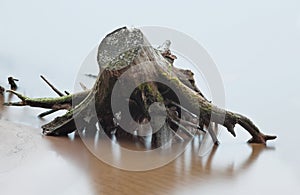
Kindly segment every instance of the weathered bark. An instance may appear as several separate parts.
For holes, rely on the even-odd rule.
[[[26,105],[54,109],[69,109],[67,113],[42,127],[45,135],[65,135],[74,131],[95,123],[99,122],[108,136],[111,136],[113,131],[117,137],[130,136],[130,133],[125,130],[115,122],[117,114],[112,111],[111,101],[113,90],[117,82],[119,82],[126,87],[126,83],[135,83],[136,87],[128,99],[126,92],[121,90],[118,95],[120,101],[117,101],[118,106],[129,106],[130,116],[122,116],[119,122],[125,121],[132,117],[137,123],[141,123],[151,121],[150,110],[151,105],[156,102],[164,104],[166,111],[166,123],[152,137],[152,142],[154,146],[158,146],[175,134],[178,128],[182,129],[188,134],[193,135],[185,126],[191,127],[197,130],[203,130],[213,122],[224,126],[235,137],[234,125],[238,124],[248,131],[252,137],[248,142],[266,144],[266,140],[271,140],[276,138],[276,136],[271,136],[261,133],[251,120],[244,116],[236,113],[219,108],[207,100],[195,84],[192,71],[184,70],[174,67],[172,63],[175,58],[169,51],[159,51],[150,46],[143,34],[138,29],[130,30],[126,28],[121,28],[106,36],[100,45],[97,60],[100,68],[100,72],[92,89],[78,94],[64,96],[56,98],[29,98],[10,90],[23,101],[16,103],[8,103],[5,105],[11,105],[22,106]],[[155,112],[158,117],[161,113],[158,106]],[[212,137],[216,144],[218,143],[216,137]],[[148,81],[141,84],[139,80],[144,80]],[[180,104],[185,101],[184,106]],[[178,96],[182,99],[179,102]],[[72,99],[77,101],[72,103]],[[124,76],[125,71],[128,75]],[[72,109],[69,107],[73,105]]]

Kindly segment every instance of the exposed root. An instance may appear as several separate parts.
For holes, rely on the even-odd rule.
[[[234,131],[234,128],[235,124],[239,124],[241,126],[247,131],[249,132],[249,134],[253,137],[247,142],[250,143],[256,143],[267,144],[265,143],[269,140],[273,140],[277,138],[277,136],[270,135],[266,135],[260,132],[259,130],[252,121],[248,118],[240,114],[233,113],[227,110],[224,125],[230,133],[234,136],[236,135]]]
[[[107,135],[111,136],[113,132],[117,129],[116,135],[129,134],[116,124],[115,119],[115,113],[112,112],[111,103],[112,91],[116,83],[124,72],[130,69],[130,77],[129,75],[122,82],[126,90],[126,82],[130,82],[139,83],[140,80],[151,80],[136,87],[129,98],[129,101],[126,92],[118,91],[118,95],[121,101],[116,103],[129,105],[132,117],[135,121],[139,123],[145,120],[149,120],[149,108],[152,103],[156,102],[165,103],[167,110],[167,118],[163,128],[154,134],[153,138],[157,146],[174,134],[179,127],[187,136],[194,137],[193,130],[197,130],[205,132],[204,127],[206,127],[216,145],[220,143],[211,127],[212,123],[224,126],[235,138],[236,134],[234,128],[237,123],[241,126],[253,137],[247,142],[265,144],[269,140],[273,140],[277,136],[266,135],[260,132],[251,120],[242,115],[219,108],[207,100],[195,84],[193,74],[190,70],[186,70],[175,68],[172,64],[175,58],[168,50],[164,57],[156,50],[150,47],[139,30],[128,31],[126,28],[120,28],[107,36],[100,44],[97,60],[102,71],[97,77],[94,87],[90,90],[86,90],[85,86],[81,85],[85,91],[81,93],[70,95],[65,95],[60,92],[42,77],[55,92],[62,97],[52,98],[30,98],[11,90],[7,91],[14,94],[20,98],[22,102],[6,103],[4,105],[23,106],[29,106],[47,108],[51,110],[42,114],[43,116],[61,109],[65,109],[69,110],[66,114],[43,126],[43,131],[45,135],[65,135],[85,126],[92,125],[98,120]],[[145,62],[151,62],[151,65],[143,67],[139,69],[131,69],[130,68]],[[186,102],[185,107],[179,104],[178,95]],[[126,49],[116,57],[116,52],[119,52],[120,48]],[[154,80],[163,80],[168,86]],[[122,41],[111,42],[111,40],[116,40],[121,37]],[[180,94],[175,94],[171,89],[175,89]],[[96,109],[96,114],[91,112],[91,109]],[[129,117],[131,116],[123,116],[124,120]],[[75,125],[75,119],[80,122]],[[94,77],[92,74],[87,76]]]
[[[77,104],[83,100],[85,98],[86,98],[90,91],[86,91],[74,94],[59,97],[53,98],[30,98],[12,90],[7,90],[7,92],[11,93],[17,96],[21,101],[22,102],[8,102],[3,104],[6,106],[25,106],[38,107],[42,108],[58,110],[61,109],[65,109],[69,110],[72,107],[73,103]]]

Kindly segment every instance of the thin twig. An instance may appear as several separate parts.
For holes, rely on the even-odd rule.
[[[168,126],[166,127],[170,130],[171,130],[172,133],[174,133],[174,138],[176,138],[180,140],[182,142],[185,140],[177,133],[171,128]]]
[[[97,75],[89,74],[85,74],[85,76],[93,78],[97,78],[98,76]]]
[[[80,82],[81,83],[79,83],[81,87],[84,91],[88,89],[84,84]]]
[[[195,114],[191,112],[187,109],[181,105],[180,105],[177,103],[171,100],[168,100],[170,103],[180,108],[186,112],[190,115],[195,118],[198,118],[196,114],[195,116]]]
[[[202,133],[206,133],[206,131],[204,129],[200,128],[201,127],[191,122],[181,119],[180,118],[180,123],[184,125],[188,125],[188,126],[198,129],[198,130],[204,132]]]
[[[40,75],[40,77],[54,90],[59,96],[63,96],[65,95],[61,92],[55,87],[45,78],[43,77],[45,76]]]
[[[23,101],[24,101],[29,98],[21,94],[16,92],[17,91],[11,90],[6,90],[6,92],[9,92],[15,95],[20,99]]]
[[[214,144],[217,145],[219,145],[219,142],[215,132],[214,131],[212,127],[212,123],[210,123],[208,127],[208,131],[212,139]]]
[[[43,117],[51,114],[59,110],[55,109],[52,109],[47,111],[46,111],[38,115],[39,118],[43,118]]]
[[[185,127],[175,120],[170,117],[169,118],[171,121],[172,122],[181,128],[185,134],[189,136],[194,137],[194,135]]]
[[[40,75],[41,78],[55,91],[58,95],[62,97],[63,96],[65,95],[61,92],[48,81],[44,76]],[[50,110],[49,110],[38,115],[39,118],[43,118],[43,117],[51,114],[54,113],[60,109],[52,109]],[[64,91],[66,95],[69,95],[70,93],[66,91]]]
[[[2,104],[5,106],[25,106],[27,105],[23,102],[6,102]]]

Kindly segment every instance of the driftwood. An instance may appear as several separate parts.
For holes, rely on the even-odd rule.
[[[17,88],[17,84],[14,82],[19,80],[12,77],[8,77],[8,82],[10,85],[11,90],[16,90]]]
[[[5,88],[1,86],[0,87],[0,95],[3,95],[4,94]]]
[[[180,69],[173,66],[173,62],[176,58],[169,49],[160,50],[152,48],[140,30],[136,29],[130,30],[124,27],[117,30],[107,35],[101,43],[99,47],[97,60],[99,65],[100,72],[92,89],[84,91],[80,93],[65,95],[58,91],[60,97],[52,98],[30,98],[11,90],[7,90],[21,98],[21,102],[7,103],[4,105],[22,106],[26,105],[51,109],[51,113],[56,110],[63,109],[69,110],[66,114],[41,127],[45,135],[53,135],[57,136],[69,134],[77,129],[81,129],[99,122],[106,134],[111,137],[114,134],[117,138],[131,136],[132,133],[127,130],[121,124],[127,124],[130,128],[135,129],[134,123],[128,125],[129,121],[133,121],[137,124],[142,124],[150,121],[151,126],[155,127],[155,120],[159,120],[164,116],[165,123],[152,135],[152,145],[156,147],[176,133],[179,128],[184,130],[186,134],[193,135],[193,130],[208,131],[211,135],[215,143],[219,143],[213,132],[209,131],[211,123],[222,125],[234,136],[236,136],[234,128],[237,123],[244,128],[253,137],[247,142],[265,144],[269,140],[275,139],[276,136],[265,135],[258,129],[250,119],[240,114],[225,110],[216,106],[205,98],[195,84],[193,73],[189,70]],[[117,83],[126,88],[128,83],[137,84],[129,97],[127,89],[118,91],[118,101],[114,102],[112,97],[114,93],[113,89]],[[129,114],[121,117],[115,111],[112,106],[122,110],[123,106],[129,107]],[[141,80],[148,81],[140,84]],[[57,91],[52,85],[52,89]]]

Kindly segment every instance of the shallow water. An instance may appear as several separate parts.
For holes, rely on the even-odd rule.
[[[163,194],[167,193],[176,194],[190,193],[195,194],[203,193],[222,194],[242,194],[267,193],[284,193],[294,194],[299,191],[298,183],[299,179],[293,170],[294,168],[281,159],[275,146],[248,145],[240,142],[231,143],[225,142],[222,135],[223,143],[218,147],[213,149],[210,154],[203,157],[198,157],[199,141],[197,137],[182,155],[174,161],[163,167],[154,170],[142,172],[133,172],[116,169],[100,161],[88,151],[79,137],[74,138],[60,137],[45,137],[40,134],[40,129],[18,125],[5,121],[1,121],[0,126],[2,139],[1,144],[1,167],[0,174],[1,194],[19,194],[26,190],[27,194],[51,194],[55,193],[64,194],[109,194],[113,193],[128,194],[137,193],[154,194]],[[133,159],[132,163],[142,163]]]
[[[298,142],[291,142],[292,138],[289,133],[295,131],[298,127],[287,123],[288,132],[278,129],[267,133],[277,134],[280,138],[269,143],[267,147],[259,145],[250,145],[245,143],[249,136],[237,126],[237,138],[233,138],[223,129],[220,135],[221,145],[203,157],[199,156],[199,137],[195,138],[182,155],[172,162],[165,166],[151,171],[137,172],[124,171],[110,166],[97,159],[93,154],[89,152],[79,137],[46,137],[41,134],[40,126],[51,120],[54,116],[40,119],[36,117],[43,109],[23,107],[6,107],[0,106],[0,134],[1,138],[0,147],[0,194],[18,194],[22,193],[33,194],[117,194],[164,194],[168,193],[173,194],[209,194],[258,194],[269,193],[277,194],[282,193],[297,194],[300,188],[298,184],[300,180],[298,163],[300,158],[295,148],[299,146]],[[24,86],[21,78],[19,91],[35,96],[39,94],[38,90],[32,90],[41,86],[32,83],[30,87]],[[41,93],[50,96],[55,96],[46,85]],[[0,99],[0,103],[4,101],[17,100],[6,93],[5,99]],[[273,123],[273,119],[264,122],[266,126]],[[132,164],[143,163],[132,159]]]

